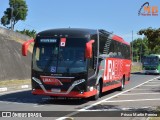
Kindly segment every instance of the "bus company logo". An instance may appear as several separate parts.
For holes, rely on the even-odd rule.
[[[105,61],[105,68],[106,66],[104,73],[104,80],[111,80],[119,78],[121,74],[122,66],[122,60],[109,59]]]
[[[65,47],[66,43],[66,38],[61,38],[60,45],[61,47]]]
[[[141,16],[158,16],[158,6],[151,6],[150,7],[149,2],[145,2],[141,7],[138,12],[138,15]]]
[[[63,85],[58,79],[54,78],[46,77],[42,77],[41,75],[41,78],[43,82],[43,83],[51,85],[59,86]]]

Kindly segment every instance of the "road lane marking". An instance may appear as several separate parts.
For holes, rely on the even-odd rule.
[[[16,104],[21,105],[32,105],[33,106],[37,104],[35,104],[22,102],[20,101],[21,102],[15,101],[0,101],[0,103],[8,104],[12,104],[12,105]]]
[[[155,81],[151,81],[147,84],[152,83],[160,83],[160,81],[158,82]]]
[[[4,88],[0,88],[0,91],[3,92],[8,90],[7,87],[2,87]]]
[[[34,107],[44,107],[46,105],[42,105],[34,104],[33,108]]]
[[[137,90],[151,90],[149,89],[134,89],[134,91]]]
[[[160,78],[160,77],[156,77],[159,78],[159,79],[153,80],[156,81],[160,81]]]
[[[31,90],[30,88],[26,88],[28,89],[23,89],[19,90],[11,91],[0,93],[0,97],[2,95],[10,94],[18,92],[23,92]]]
[[[133,110],[142,109],[155,109],[157,107],[149,106],[146,106],[142,107],[129,107],[123,108],[125,107],[121,108],[120,107],[108,109],[103,109],[103,111],[116,111],[117,109],[117,111],[124,110],[131,110],[135,109]],[[84,110],[87,111],[102,111],[101,109],[97,109],[93,110],[92,109],[90,110]]]
[[[58,118],[55,120],[64,120],[64,119],[74,115],[81,111],[85,111],[85,110],[90,108],[101,103],[111,99],[120,95],[127,92],[132,90],[140,86],[144,85],[144,84],[154,80],[160,77],[160,76],[153,78],[136,86],[125,91],[119,93],[107,98],[97,102],[88,106],[76,111],[66,115],[63,117]]]
[[[150,86],[148,87],[153,86],[160,86],[160,85],[142,85],[145,86]]]
[[[122,102],[133,102],[146,101],[155,101],[160,100],[160,98],[157,98],[153,99],[141,99],[127,100],[117,100],[109,101],[105,101],[105,103],[110,103],[117,102],[115,103]]]
[[[29,85],[21,85],[21,88],[25,89],[23,88],[29,88]]]
[[[155,95],[159,95],[160,93],[134,93],[130,94],[121,94],[124,95],[142,95],[145,94],[143,95],[147,94],[151,95],[151,94]]]

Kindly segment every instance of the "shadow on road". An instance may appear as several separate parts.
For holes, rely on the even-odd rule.
[[[152,73],[146,73],[138,72],[134,72],[130,74],[132,74],[135,75],[133,74],[138,75],[156,75],[154,76],[158,75],[157,76],[160,74]]]
[[[56,98],[52,98],[48,96],[36,95],[32,95],[30,90],[26,91],[19,92],[0,95],[0,101],[6,102],[17,103],[25,103],[32,104],[47,105],[51,104],[54,105],[81,105],[94,100],[91,98],[84,99],[76,98],[66,98],[62,97]],[[117,91],[117,89],[113,89],[115,90],[106,91],[108,92],[103,93],[101,98],[103,99],[103,98],[112,93]]]
[[[140,75],[144,75],[144,73],[140,72],[132,72],[134,73],[130,73],[133,74]]]
[[[85,103],[89,101],[87,99],[83,99],[67,98],[51,98],[47,96],[36,95],[32,95],[31,92],[32,91],[27,90],[29,91],[25,91],[13,93],[2,95],[0,95],[0,101],[6,102],[10,102],[15,103],[13,102],[20,103],[36,104],[43,105],[50,104],[55,105],[53,104],[58,105],[80,105]]]

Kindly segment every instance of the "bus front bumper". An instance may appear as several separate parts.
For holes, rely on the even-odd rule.
[[[32,77],[32,81],[33,79],[38,85],[39,83],[40,89],[34,89],[33,87],[32,92],[32,94],[36,95],[40,95],[53,96],[68,97],[74,97],[85,98],[90,97],[96,94],[97,92],[97,90],[95,89],[91,89],[93,90],[87,91],[86,92],[79,90],[81,91],[73,91],[73,88],[78,85],[84,82],[85,80],[83,79],[75,81],[74,81],[67,91],[62,91],[59,89],[54,89],[54,88],[50,90],[48,90],[45,88],[40,80],[34,77]]]
[[[153,73],[157,74],[160,73],[158,70],[144,70],[141,72],[146,73]]]
[[[36,90],[32,90],[32,94],[37,95],[43,95],[50,96],[63,97],[67,97],[82,98],[87,98],[92,96],[96,94],[97,92],[97,90],[89,91],[81,93],[76,91],[71,91],[70,93],[66,94],[60,93],[52,93],[52,91],[48,91],[47,93],[40,89],[34,89]],[[65,91],[63,92],[65,93]]]

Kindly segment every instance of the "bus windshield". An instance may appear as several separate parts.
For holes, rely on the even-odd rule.
[[[159,60],[158,57],[154,56],[149,56],[151,57],[145,57],[143,60],[143,65],[158,65]]]
[[[40,39],[35,43],[33,53],[33,70],[45,72],[54,73],[75,73],[86,72],[87,70],[85,56],[85,44],[87,41],[87,39],[83,38],[67,38],[65,42],[61,43],[60,39],[50,39],[46,38],[48,39]]]

